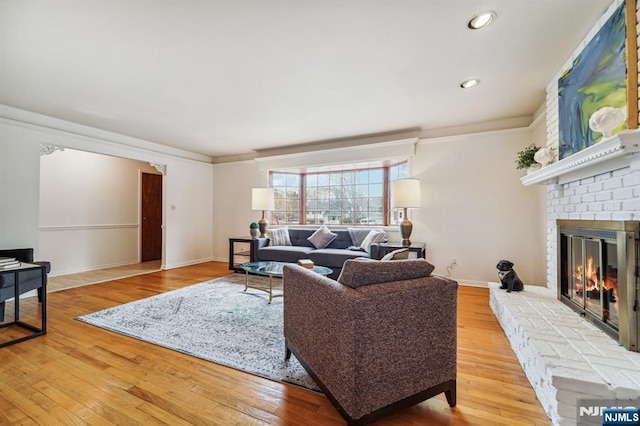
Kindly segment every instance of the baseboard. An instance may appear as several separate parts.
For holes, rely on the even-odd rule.
[[[457,280],[459,279],[451,278],[457,281],[459,285],[463,286],[474,287],[484,288],[488,288],[488,285],[486,281],[465,280],[463,279]]]
[[[171,264],[164,264],[162,265],[162,269],[168,270],[169,269],[173,269],[197,264],[209,262],[213,261],[213,257],[206,257],[208,258],[204,258],[195,260],[191,260],[183,262]],[[228,260],[224,261],[228,263]]]
[[[80,273],[89,272],[107,268],[126,266],[133,265],[140,263],[136,260],[134,261],[130,261],[108,264],[98,265],[94,265],[87,268],[73,269],[62,271],[57,271],[53,272],[48,275],[50,277]]]

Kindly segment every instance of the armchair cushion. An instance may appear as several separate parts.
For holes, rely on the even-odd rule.
[[[363,262],[355,260],[346,260],[340,275],[337,280],[341,284],[354,288],[375,284],[428,277],[433,271],[436,268],[424,259],[419,258],[417,259],[408,259],[391,262]]]

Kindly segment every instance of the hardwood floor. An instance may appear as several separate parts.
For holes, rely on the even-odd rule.
[[[168,424],[173,425],[242,425],[265,424],[290,425],[340,425],[345,423],[323,395],[258,377],[91,326],[73,319],[77,316],[229,274],[226,263],[212,262],[49,293],[47,335],[0,349],[0,424],[49,425],[91,424],[100,425]],[[375,425],[549,425],[547,419],[489,307],[487,289],[459,287],[458,405],[451,409],[442,394],[380,421]],[[25,306],[36,313],[35,298],[25,300]]]

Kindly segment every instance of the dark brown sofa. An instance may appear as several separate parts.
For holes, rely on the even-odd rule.
[[[456,405],[457,319],[457,282],[431,274],[433,267],[424,258],[387,262],[356,260],[347,260],[337,282],[296,265],[287,265],[284,269],[284,327],[287,360],[292,352],[349,424],[365,424],[393,410],[409,406],[444,392],[450,407]]]

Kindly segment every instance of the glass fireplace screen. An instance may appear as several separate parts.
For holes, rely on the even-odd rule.
[[[562,234],[562,261],[564,272],[561,286],[563,294],[579,307],[603,323],[604,323],[618,332],[619,326],[618,282],[617,278],[618,264],[615,232],[598,231],[593,233],[595,235],[576,235],[568,231]],[[586,230],[579,230],[584,234]]]

